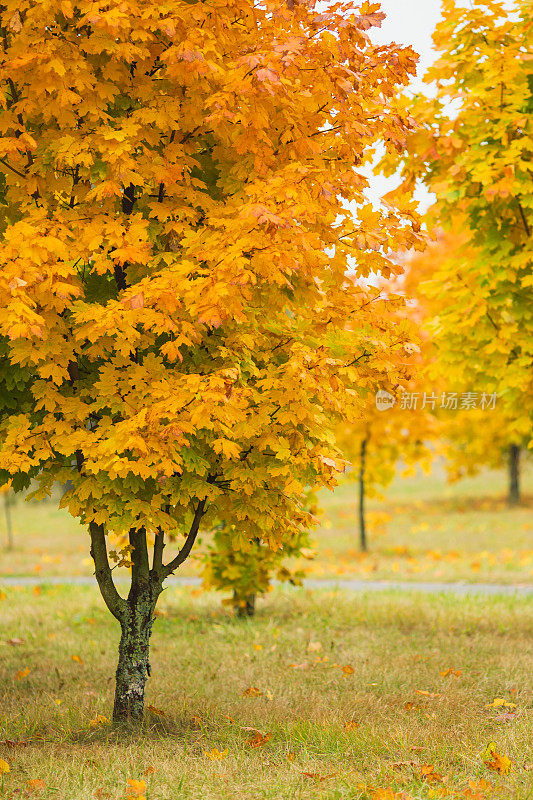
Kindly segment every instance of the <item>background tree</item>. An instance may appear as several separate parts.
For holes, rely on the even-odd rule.
[[[460,264],[462,259],[476,260],[478,255],[473,245],[468,245],[465,234],[436,230],[433,240],[424,252],[415,254],[407,258],[402,282],[407,294],[414,299],[424,339],[424,359],[423,380],[433,385],[439,395],[454,391],[458,398],[456,408],[450,409],[442,408],[442,403],[437,402],[434,413],[440,439],[439,452],[443,455],[449,479],[455,481],[467,475],[474,475],[484,467],[508,470],[508,502],[512,506],[520,501],[520,462],[527,458],[528,437],[519,433],[524,420],[516,420],[509,415],[509,407],[501,396],[492,402],[485,391],[473,391],[471,382],[460,384],[450,382],[462,377],[448,371],[445,331],[440,328],[442,316],[447,314],[447,296],[437,290],[437,276],[450,275],[454,264]],[[469,397],[468,408],[460,397]]]
[[[214,533],[213,539],[204,556],[202,574],[204,588],[218,590],[232,594],[222,602],[232,606],[238,617],[254,617],[257,597],[265,594],[271,590],[273,579],[295,585],[301,585],[306,571],[290,564],[290,558],[311,557],[312,553],[309,532],[305,530],[281,543],[277,550],[259,539],[253,540],[237,550],[234,541],[234,533],[222,523]]]
[[[400,150],[413,121],[398,113],[395,97],[414,71],[415,57],[410,48],[372,46],[366,31],[384,16],[365,2],[358,11],[347,1],[320,12],[312,4],[240,1],[216,4],[127,0],[122,3],[9,1],[2,7],[2,133],[0,163],[5,182],[0,263],[0,348],[3,389],[0,410],[0,477],[19,489],[35,477],[41,497],[57,482],[73,481],[62,503],[89,528],[96,577],[104,601],[121,626],[114,710],[114,721],[141,721],[154,610],[165,579],[189,556],[201,524],[209,529],[223,520],[230,528],[236,547],[258,538],[276,547],[313,523],[304,506],[304,487],[333,486],[338,466],[332,419],[357,416],[367,385],[397,383],[395,356],[403,347],[403,337],[386,326],[375,327],[368,292],[345,277],[350,256],[358,275],[394,270],[385,253],[420,241],[418,220],[408,203],[386,213],[372,210],[363,195],[367,182],[358,166],[377,139]],[[105,539],[108,533],[128,536],[118,560],[132,565],[128,597],[121,597],[114,583]],[[181,536],[179,553],[165,560],[165,544]],[[148,532],[155,534],[154,548],[148,548]]]
[[[468,7],[446,0],[433,40],[441,56],[425,77],[435,96],[405,100],[407,109],[421,122],[419,130],[409,138],[407,154],[401,157],[404,191],[421,179],[437,198],[428,215],[428,225],[444,227],[445,234],[462,237],[462,243],[434,269],[426,294],[435,301],[432,335],[437,349],[436,362],[450,384],[480,392],[498,392],[514,443],[531,440],[533,384],[533,281],[531,265],[531,215],[533,204],[531,169],[531,119],[533,83],[527,45],[530,41],[532,21],[530,3],[520,0],[512,14],[499,2],[477,0]],[[399,160],[386,158],[390,169],[396,169]]]
[[[339,445],[353,465],[347,479],[357,483],[359,546],[361,551],[366,552],[368,548],[366,516],[366,499],[382,496],[382,490],[387,487],[398,473],[404,476],[413,475],[417,465],[429,471],[434,455],[432,444],[435,434],[436,423],[428,409],[402,407],[402,391],[397,391],[395,406],[382,411],[375,407],[358,424],[341,426],[339,433]],[[412,390],[406,390],[409,395]]]

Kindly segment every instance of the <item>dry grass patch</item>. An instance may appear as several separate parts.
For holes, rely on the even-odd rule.
[[[5,798],[33,795],[68,800],[97,797],[125,800],[128,779],[144,781],[147,800],[192,800],[325,798],[339,800],[369,798],[378,787],[390,787],[413,798],[468,796],[469,781],[489,781],[495,790],[479,796],[525,800],[533,791],[530,721],[533,603],[527,599],[430,597],[392,593],[375,595],[297,591],[271,593],[254,622],[235,621],[212,596],[193,598],[187,589],[167,589],[154,632],[146,730],[139,738],[114,732],[102,718],[110,714],[118,632],[93,589],[50,587],[36,597],[31,590],[7,588],[0,604],[0,624],[4,643],[0,650],[1,757],[11,766],[3,777]],[[513,764],[508,774],[499,774],[482,762],[491,741]],[[510,705],[487,708],[498,697]],[[42,780],[45,786],[31,789],[31,780]]]

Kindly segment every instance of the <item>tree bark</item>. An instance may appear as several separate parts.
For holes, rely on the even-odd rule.
[[[118,664],[116,672],[116,681],[113,717],[114,724],[129,724],[140,725],[143,721],[145,685],[150,674],[149,645],[155,608],[159,592],[154,592],[150,581],[138,580],[133,582],[126,603],[121,621],[121,634]]]
[[[509,450],[509,488],[508,501],[509,505],[517,505],[520,501],[520,482],[519,484],[520,473],[519,469],[520,463],[520,446],[511,443]]]
[[[367,552],[366,524],[365,517],[365,470],[366,450],[368,441],[368,437],[366,437],[361,441],[360,456],[359,491],[359,522],[360,550],[363,552]]]
[[[4,494],[4,504],[7,534],[7,548],[9,551],[13,550],[14,544],[12,527],[11,516],[11,503],[9,491]]]
[[[251,617],[255,615],[255,607],[256,597],[255,593],[251,593],[246,596],[244,605],[242,605],[236,601],[236,594],[234,593],[235,608],[236,612],[236,616],[240,618]]]
[[[164,581],[188,556],[196,538],[206,503],[204,499],[199,501],[194,516],[186,541],[176,557],[168,564],[163,564],[164,534],[162,529],[156,530],[152,568],[149,563],[146,531],[143,527],[130,529],[129,534],[131,565],[131,583],[127,600],[121,597],[115,586],[108,558],[104,527],[93,522],[89,524],[91,540],[91,553],[95,566],[95,575],[103,598],[109,610],[120,623],[121,629],[113,714],[113,723],[140,728],[143,720],[145,686],[150,673],[149,646],[155,609]]]

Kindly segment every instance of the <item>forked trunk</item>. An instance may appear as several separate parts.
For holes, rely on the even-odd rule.
[[[119,648],[119,657],[116,675],[116,683],[113,716],[114,723],[140,725],[143,719],[145,686],[147,679],[150,675],[149,644],[152,629],[153,617],[157,597],[153,596],[149,585],[143,586],[132,584],[121,621],[121,636]]]
[[[520,501],[519,471],[520,453],[520,448],[518,445],[512,444],[509,449],[509,494],[508,499],[509,505],[517,505]]]

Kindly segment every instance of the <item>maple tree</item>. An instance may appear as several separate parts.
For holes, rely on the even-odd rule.
[[[398,370],[398,383],[390,387],[390,392],[378,391],[369,395],[363,411],[357,420],[340,424],[336,430],[337,444],[351,464],[347,479],[358,483],[358,512],[359,546],[362,553],[368,550],[366,513],[365,506],[367,497],[379,497],[382,489],[389,485],[400,470],[404,476],[412,475],[417,463],[427,471],[430,467],[433,455],[431,442],[436,438],[437,423],[429,407],[410,408],[403,403],[402,398],[414,393],[422,397],[425,362],[428,356],[428,338],[421,326],[423,316],[421,303],[413,302],[412,261],[425,264],[426,249],[417,254],[396,254],[406,270],[399,279],[382,280],[376,288],[382,312],[397,331],[403,333],[405,341],[401,353],[397,354]]]
[[[241,548],[235,548],[234,533],[224,524],[220,524],[214,533],[212,542],[203,557],[202,574],[203,586],[207,590],[231,591],[231,596],[222,602],[232,606],[238,617],[254,616],[257,596],[263,595],[272,589],[272,579],[301,586],[305,573],[303,569],[287,565],[287,559],[298,557],[312,557],[309,532],[303,529],[296,534],[281,541],[276,550],[260,539],[254,539]]]
[[[428,228],[441,227],[451,249],[434,266],[425,292],[433,304],[432,336],[437,352],[435,362],[443,380],[456,389],[499,394],[512,445],[531,442],[533,406],[533,279],[530,242],[533,201],[531,173],[533,86],[529,48],[533,21],[529,0],[518,0],[512,13],[498,0],[475,0],[468,6],[445,0],[442,17],[432,38],[440,57],[425,75],[429,94],[405,99],[405,107],[420,123],[400,158],[388,155],[383,159],[386,171],[393,172],[401,165],[402,183],[397,192],[408,191],[420,180],[437,197],[427,214]]]
[[[359,546],[362,553],[368,550],[366,511],[366,498],[382,496],[381,490],[388,486],[399,472],[404,476],[413,475],[417,464],[427,471],[430,467],[434,454],[430,444],[435,435],[435,420],[428,409],[411,410],[401,407],[401,391],[397,391],[393,407],[383,410],[370,406],[364,417],[355,424],[342,424],[337,432],[339,445],[352,464],[352,468],[347,477],[358,484],[358,514]]]
[[[224,0],[215,3],[141,0],[52,0],[48,3],[9,0],[2,6],[2,94],[0,161],[3,186],[0,298],[0,365],[3,390],[0,411],[0,477],[19,489],[36,480],[38,497],[48,494],[54,482],[72,482],[61,503],[88,527],[96,578],[104,601],[121,626],[113,719],[138,723],[142,718],[154,610],[164,582],[188,557],[200,528],[228,523],[236,548],[256,538],[275,546],[313,523],[304,506],[304,487],[333,486],[339,468],[332,421],[358,414],[366,386],[397,383],[395,355],[405,342],[389,323],[376,325],[369,290],[346,275],[349,262],[359,277],[396,270],[386,254],[421,242],[419,221],[409,201],[377,211],[367,202],[362,164],[375,141],[400,150],[413,121],[397,109],[397,93],[415,69],[416,56],[410,48],[372,45],[367,30],[383,18],[376,4],[340,2],[322,11],[313,2]],[[128,597],[121,597],[112,577],[112,560],[132,567]],[[106,536],[124,536],[126,542],[115,555],[108,553]],[[182,546],[166,561],[164,546],[176,540]]]
[[[509,479],[508,488],[508,503],[513,506],[520,501],[520,460],[527,457],[528,438],[524,424],[528,414],[527,399],[523,398],[526,406],[517,411],[515,404],[504,403],[503,396],[492,408],[487,401],[487,393],[474,391],[468,375],[448,370],[448,327],[442,325],[442,320],[447,314],[447,296],[442,294],[442,281],[447,286],[456,267],[465,257],[471,262],[479,257],[476,248],[469,243],[465,232],[444,231],[438,229],[433,232],[433,239],[423,253],[410,254],[404,261],[403,285],[408,295],[415,298],[420,327],[424,341],[423,366],[421,377],[441,395],[452,387],[459,398],[463,395],[470,398],[471,407],[461,407],[460,399],[456,408],[451,411],[441,409],[442,403],[437,402],[434,413],[441,441],[439,448],[446,460],[446,467],[450,480],[455,481],[467,475],[474,475],[483,467],[499,468],[507,467]],[[458,382],[451,386],[448,381],[452,378]]]

